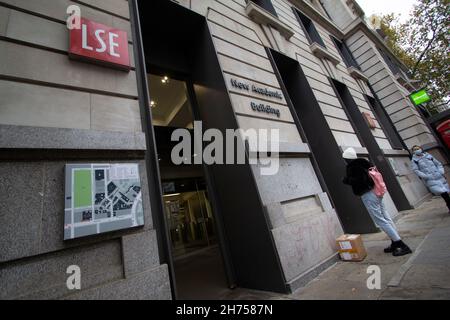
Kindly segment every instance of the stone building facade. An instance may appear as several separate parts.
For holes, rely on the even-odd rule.
[[[377,39],[361,19],[361,12],[348,1],[263,0],[259,1],[231,0],[134,1],[116,0],[2,0],[0,7],[0,299],[169,299],[177,297],[177,275],[164,211],[155,136],[151,120],[147,77],[150,68],[187,75],[192,83],[191,92],[197,105],[197,120],[204,120],[205,128],[280,129],[280,170],[275,176],[262,176],[258,166],[212,166],[205,168],[217,216],[216,228],[220,230],[220,250],[229,285],[270,291],[289,292],[298,288],[337,260],[335,239],[344,232],[361,233],[377,231],[360,201],[340,183],[346,165],[340,157],[343,149],[354,146],[360,156],[370,158],[384,172],[389,188],[386,203],[392,215],[418,205],[430,196],[423,184],[410,170],[408,148],[415,144],[434,144],[435,140],[419,115],[407,101],[408,79],[392,72],[379,51]],[[140,163],[145,227],[105,234],[64,242],[64,168],[67,163]],[[131,57],[131,71],[127,72],[68,59],[67,6],[79,5],[83,17],[127,32]],[[66,267],[77,264],[83,272],[82,291],[68,291]],[[279,113],[255,113],[252,104],[268,105]],[[245,90],[247,85],[277,94],[268,95],[256,90]]]
[[[346,42],[362,70],[366,75],[374,91],[378,96],[404,142],[410,150],[414,145],[422,146],[445,164],[449,164],[444,153],[432,131],[421,114],[413,105],[409,97],[410,93],[417,89],[414,79],[410,79],[407,68],[390,51],[386,46],[382,36],[370,28],[365,21],[364,14],[355,1],[323,1],[322,3],[327,13],[336,24],[345,34]]]

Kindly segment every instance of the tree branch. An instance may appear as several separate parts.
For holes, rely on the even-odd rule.
[[[416,63],[414,69],[413,67],[412,76],[410,77],[414,78],[417,72],[419,66],[425,56],[425,55],[430,48],[432,44],[435,40],[439,34],[439,31],[443,28],[439,29],[438,27],[438,29],[433,31],[433,36],[431,40],[429,42],[427,46],[420,56]]]

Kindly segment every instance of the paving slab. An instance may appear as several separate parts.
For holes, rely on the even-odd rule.
[[[415,251],[419,248],[417,254],[400,257],[394,257],[390,254],[386,254],[382,251],[390,242],[384,232],[362,236],[368,255],[362,263],[339,262],[324,272],[306,286],[293,293],[291,297],[302,300],[366,300],[389,299],[448,299],[450,294],[450,216],[447,209],[441,199],[435,198],[423,204],[420,208],[402,214],[396,223],[404,241]],[[367,269],[370,265],[376,265],[380,267],[381,273],[381,290],[368,290],[367,285],[368,276]],[[399,281],[397,287],[389,287],[388,284],[397,277]]]
[[[439,198],[433,198],[417,209],[402,213],[397,221],[397,225],[403,240],[413,249],[414,254],[401,257],[394,257],[390,254],[385,254],[383,250],[391,242],[383,232],[362,236],[368,255],[363,262],[338,262],[326,270],[304,287],[289,295],[285,295],[241,289],[237,289],[224,296],[225,299],[246,300],[392,300],[450,299],[450,216],[444,202]],[[368,280],[367,268],[372,265],[379,266],[381,271],[381,289],[369,290],[366,285]],[[397,286],[389,288],[388,283],[397,281]]]

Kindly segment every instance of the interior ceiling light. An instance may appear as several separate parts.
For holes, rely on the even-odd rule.
[[[173,193],[175,194],[171,194],[163,195],[163,197],[170,197],[179,196],[182,194],[180,193]]]
[[[170,80],[168,76],[164,76],[162,80],[161,80],[163,84],[167,84],[171,81]]]

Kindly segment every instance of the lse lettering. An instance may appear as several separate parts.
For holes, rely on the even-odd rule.
[[[99,46],[95,47],[95,51],[98,53],[102,53],[106,52],[108,47],[109,47],[109,54],[115,57],[120,58],[120,54],[114,50],[119,47],[119,43],[116,41],[119,37],[119,35],[115,33],[109,32],[108,34],[105,30],[99,29],[94,32],[96,40]],[[93,43],[92,45],[89,44],[88,29],[88,24],[82,24],[82,49],[90,51],[94,51]],[[104,38],[107,33],[108,40],[109,46],[107,44]]]
[[[128,37],[127,32],[92,21],[85,18],[81,18],[79,29],[75,28],[70,30],[70,46],[69,55],[71,58],[103,65],[127,71],[131,69],[129,50]]]

